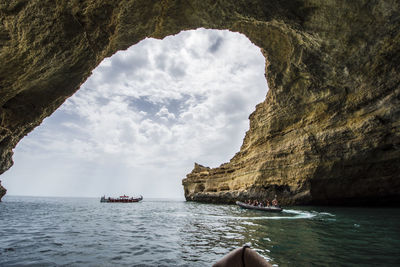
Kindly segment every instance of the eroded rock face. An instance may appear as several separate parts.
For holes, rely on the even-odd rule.
[[[329,204],[362,203],[373,201],[400,201],[400,95],[398,66],[400,62],[399,1],[259,0],[246,1],[228,0],[151,1],[142,0],[108,1],[101,0],[86,1],[12,0],[0,3],[0,174],[12,166],[12,150],[18,141],[38,125],[76,91],[102,59],[147,37],[162,38],[180,31],[201,27],[237,31],[244,34],[261,49],[266,59],[266,75],[270,89],[266,98],[250,116],[250,129],[246,134],[241,150],[229,162],[214,169],[197,166],[183,181],[187,200],[219,202],[231,202],[237,199],[265,197],[276,193],[283,204],[301,204],[306,203]]]

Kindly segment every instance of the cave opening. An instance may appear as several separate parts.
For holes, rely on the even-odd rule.
[[[268,89],[264,75],[265,59],[259,48],[250,42],[244,35],[224,30],[197,29],[183,32],[160,40],[146,39],[124,51],[119,51],[111,57],[104,59],[75,95],[68,99],[58,110],[18,144],[14,154],[15,165],[1,177],[10,195],[81,196],[97,197],[103,194],[139,193],[149,197],[184,198],[181,180],[192,169],[194,161],[214,168],[227,161],[239,150],[249,124],[248,115],[254,111],[256,105],[264,101]]]

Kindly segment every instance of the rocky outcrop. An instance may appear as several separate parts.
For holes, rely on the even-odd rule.
[[[399,202],[400,192],[400,135],[399,126],[400,108],[399,75],[400,35],[399,2],[390,0],[375,1],[291,0],[220,0],[154,1],[135,0],[113,1],[95,0],[89,1],[11,0],[0,3],[0,174],[12,166],[12,150],[18,141],[38,125],[76,91],[102,59],[147,37],[162,38],[180,31],[200,27],[231,30],[243,33],[255,44],[260,47],[266,59],[266,77],[270,88],[266,100],[258,106],[250,118],[250,129],[247,133],[240,151],[226,164],[214,169],[209,169],[199,166],[183,180],[187,200],[230,202],[237,198],[254,198],[276,193],[282,202],[289,204],[311,203],[326,204],[362,203],[378,200]]]
[[[7,190],[1,185],[1,180],[0,182],[0,203],[2,199],[2,198],[6,193]]]

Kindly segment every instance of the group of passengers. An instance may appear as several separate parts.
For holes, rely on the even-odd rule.
[[[245,203],[249,205],[261,207],[278,207],[278,202],[275,194],[275,198],[270,202],[267,198],[265,201],[252,200],[254,201],[248,200]]]

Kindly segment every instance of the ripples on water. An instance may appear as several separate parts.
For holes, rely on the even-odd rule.
[[[342,265],[391,265],[395,266],[400,264],[400,209],[392,209],[291,207],[278,214],[273,214],[256,211],[244,210],[232,205],[215,205],[166,200],[146,200],[140,203],[100,203],[99,199],[14,197],[6,196],[0,206],[0,266],[36,265],[41,266],[68,265],[114,266],[119,265],[142,266],[209,266],[233,249],[249,243],[263,256],[277,266]]]

